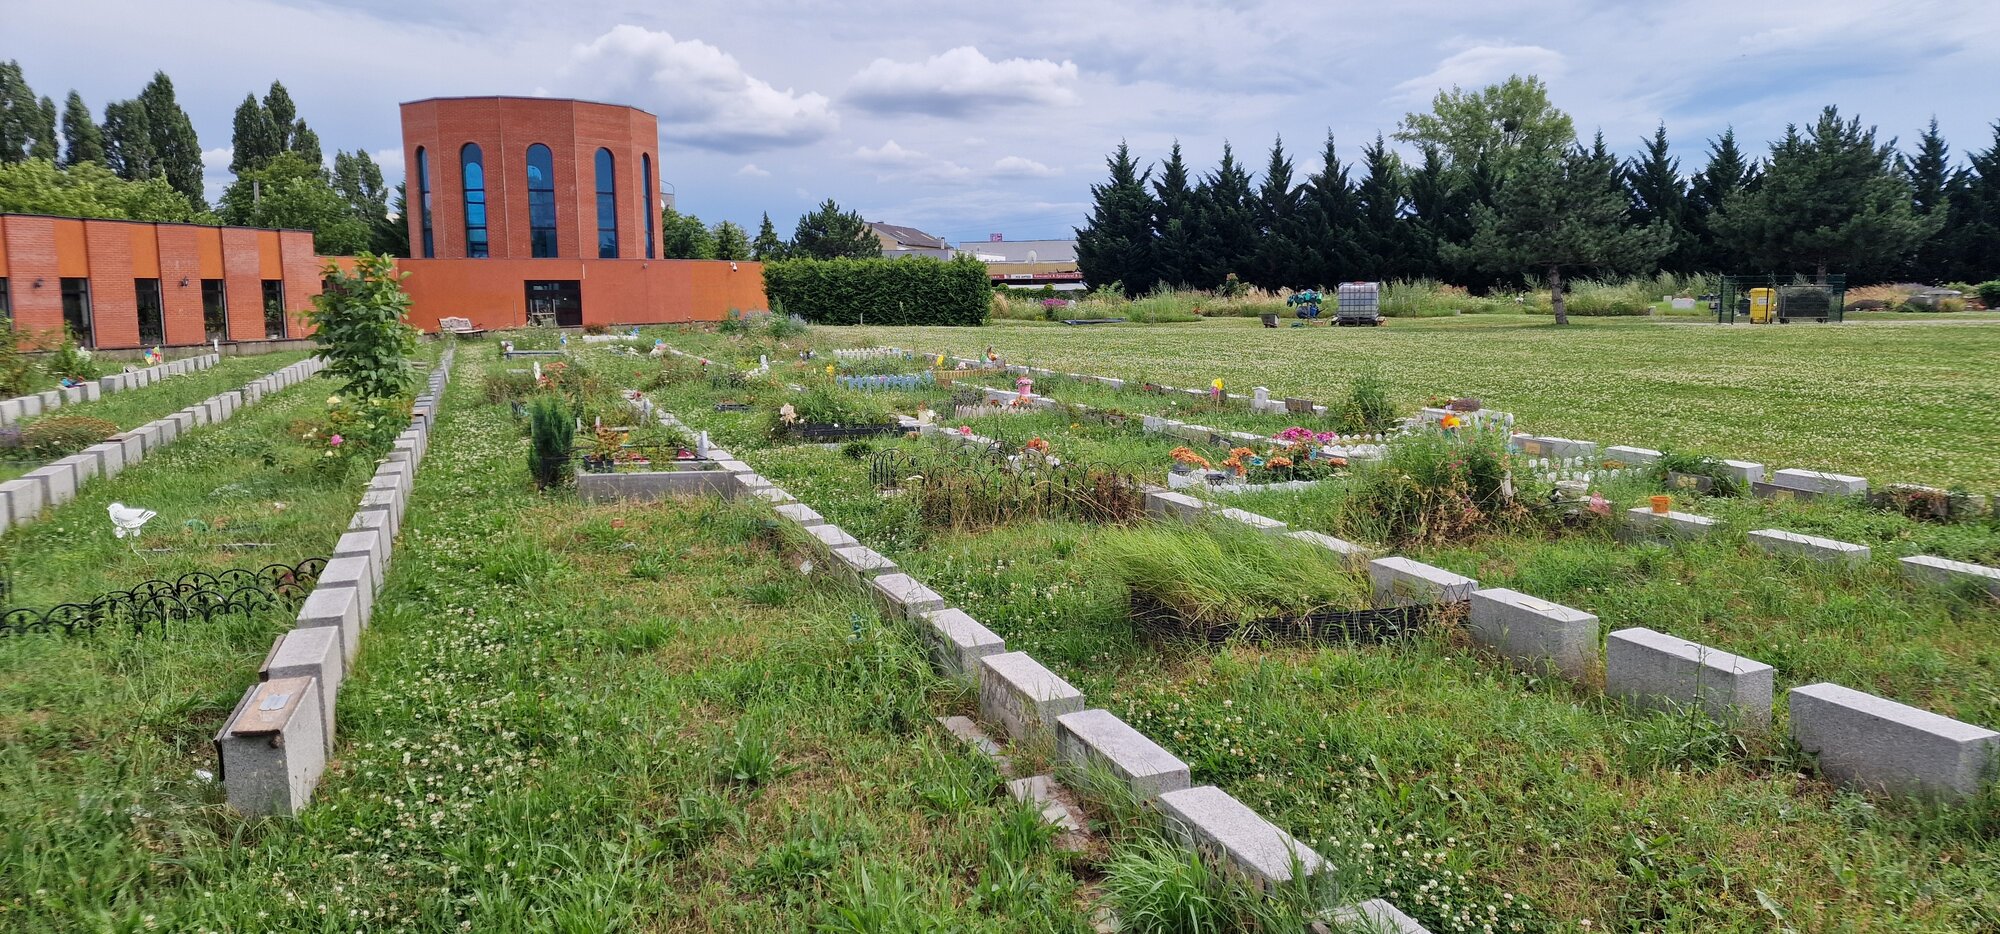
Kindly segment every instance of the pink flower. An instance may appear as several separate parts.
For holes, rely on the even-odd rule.
[[[971,428],[968,426],[961,426],[958,430],[961,435],[969,436],[973,433]]]
[[[336,447],[342,444],[344,439],[338,434],[333,434],[329,440],[329,444]]]

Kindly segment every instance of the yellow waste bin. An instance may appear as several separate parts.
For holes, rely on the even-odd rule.
[[[1757,288],[1749,290],[1750,308],[1749,312],[1751,323],[1770,323],[1773,319],[1776,307],[1776,290],[1769,288]]]

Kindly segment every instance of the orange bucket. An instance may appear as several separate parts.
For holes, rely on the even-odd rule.
[[[1670,512],[1672,503],[1672,497],[1668,495],[1655,495],[1650,497],[1650,501],[1652,512],[1656,514],[1666,514]]]

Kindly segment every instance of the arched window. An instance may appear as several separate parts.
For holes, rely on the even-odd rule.
[[[485,258],[489,256],[486,194],[485,193],[482,150],[477,143],[466,143],[461,150],[461,162],[464,198],[464,211],[466,235],[465,254],[467,258]]]
[[[614,156],[608,148],[599,148],[595,158],[596,192],[598,228],[598,246],[600,258],[617,258],[619,254],[619,243]]]
[[[557,212],[551,150],[546,145],[537,143],[528,147],[526,163],[531,248],[531,256],[538,258],[556,257],[558,253]]]
[[[421,257],[426,258],[433,258],[435,254],[432,221],[432,205],[427,153],[424,147],[417,147],[416,152],[416,164],[419,187],[421,228]]]
[[[643,208],[640,218],[645,227],[645,255],[647,259],[655,258],[656,247],[655,238],[655,229],[659,222],[655,214],[657,204],[654,192],[653,168],[650,154],[641,153]]]

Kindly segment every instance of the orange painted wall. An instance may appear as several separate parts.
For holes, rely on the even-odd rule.
[[[403,283],[412,300],[411,323],[432,332],[442,316],[468,317],[477,328],[496,329],[527,325],[526,280],[578,280],[585,326],[722,320],[730,309],[759,310],[766,309],[761,264],[753,262],[674,260],[649,261],[536,259],[439,260],[399,259],[398,268],[410,274]]]

